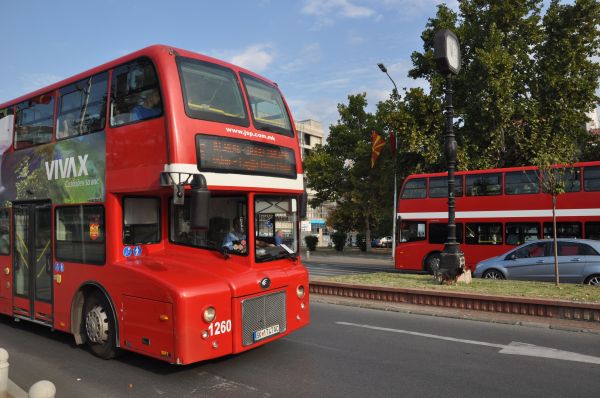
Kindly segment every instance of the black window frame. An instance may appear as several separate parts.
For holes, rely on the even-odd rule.
[[[569,193],[580,192],[582,189],[582,171],[581,167],[569,167],[563,172],[563,176],[568,174],[570,176],[574,176],[577,178],[571,178],[567,179],[564,186],[565,190],[564,194],[565,193]],[[551,189],[547,186],[545,182],[547,171],[542,173],[542,189],[543,193],[551,193]],[[559,170],[562,168],[552,168],[552,170]]]
[[[29,98],[15,105],[13,110],[14,120],[12,143],[14,150],[19,150],[33,147],[50,143],[53,141],[54,133],[54,125],[56,110],[56,90],[54,90],[49,92]],[[52,111],[51,118],[47,115],[24,124],[22,121],[22,112],[35,106],[36,98],[40,101],[47,95],[50,99]],[[46,134],[48,139],[44,141],[38,142],[33,141],[29,144],[22,146],[18,145],[17,135],[23,135],[18,133],[21,127],[29,127],[27,126],[49,128],[50,130],[49,134]],[[50,123],[42,126],[36,126],[37,121],[47,121]]]
[[[537,232],[536,239],[540,239],[541,235],[541,230],[539,222],[506,222],[504,225],[505,244],[511,246],[517,246],[529,241],[525,239],[525,236],[528,236],[523,229],[520,229],[518,233],[518,239],[517,243],[509,243],[509,233],[508,228],[511,227],[520,227],[524,228],[531,227],[537,227]],[[511,235],[515,234],[510,234]]]
[[[241,72],[240,73],[241,80],[246,94],[246,99],[254,127],[258,130],[281,135],[293,138],[294,136],[294,129],[292,125],[292,120],[282,94],[276,86],[272,85],[265,81],[248,74]],[[270,124],[260,122],[256,119],[250,98],[250,94],[246,83],[246,79],[251,80],[270,87],[278,93],[282,101],[283,111],[287,117],[287,120],[289,124],[289,129],[287,129]]]
[[[465,181],[465,194],[467,197],[490,196],[498,196],[502,195],[503,191],[503,177],[501,172],[495,172],[492,173],[467,174]],[[498,186],[499,190],[498,192],[492,191],[491,192],[487,190],[483,193],[477,192],[477,194],[475,190],[476,186],[476,181],[486,177],[497,176],[498,180],[497,184],[490,184],[493,186]]]
[[[427,239],[429,244],[445,244],[447,240],[447,223],[428,222]],[[462,244],[464,240],[464,232],[463,223],[456,223],[456,239],[457,243]],[[432,231],[432,227],[440,230]],[[438,232],[443,231],[443,236]],[[442,227],[444,228],[437,228]]]
[[[540,194],[540,178],[538,172],[534,170],[526,170],[522,171],[505,172],[503,187],[505,195],[523,195]],[[517,182],[509,182],[513,177],[517,177]],[[535,187],[535,189],[531,191],[527,191],[530,187]]]
[[[430,177],[428,183],[427,191],[428,197],[433,198],[448,198],[448,177]],[[462,175],[458,176],[455,176],[455,197],[460,197],[464,196],[464,179]],[[440,181],[444,182],[438,186],[433,188],[443,190],[443,195],[432,195],[432,183],[433,181],[437,182]]]
[[[496,246],[504,244],[503,228],[503,224],[499,222],[479,222],[475,223],[466,223],[465,228],[465,244],[473,245]],[[477,228],[477,234],[471,238],[468,235],[467,230],[473,226],[497,226],[499,233],[498,235],[500,239],[495,242],[489,241],[485,241],[481,242],[479,237],[482,235]],[[491,232],[487,231],[487,234],[491,234]]]
[[[176,60],[184,108],[185,114],[192,119],[202,120],[212,122],[224,123],[244,127],[250,127],[250,119],[247,108],[246,99],[243,92],[238,74],[232,69],[221,65],[205,61],[187,57],[177,56]],[[188,104],[188,94],[185,86],[184,77],[182,66],[184,62],[201,65],[207,67],[216,69],[230,73],[236,84],[241,103],[242,109],[244,113],[244,118],[233,117],[212,112],[204,112],[200,110],[191,109]]]
[[[2,251],[2,246],[0,246],[0,255],[5,256],[10,256],[11,254],[12,241],[11,240],[11,215],[10,208],[0,208],[0,239],[6,239],[5,243],[8,244],[6,251]],[[3,221],[7,221],[5,225],[3,225]],[[5,233],[2,229],[6,229]]]
[[[90,265],[103,266],[106,264],[106,248],[107,244],[106,233],[107,230],[106,225],[106,215],[105,206],[102,204],[82,204],[78,205],[57,206],[54,210],[54,229],[53,234],[55,245],[55,256],[56,260],[74,263]],[[101,231],[102,229],[103,256],[102,261],[87,261],[88,259],[71,258],[62,256],[60,252],[62,248],[60,242],[64,242],[58,239],[58,228],[59,212],[66,209],[80,209],[81,213],[79,214],[83,214],[83,208],[97,208],[101,209],[102,225]],[[84,245],[86,241],[82,241],[81,244]],[[83,223],[81,227],[83,230]]]
[[[78,137],[91,134],[105,130],[107,118],[107,108],[109,101],[109,88],[111,84],[111,78],[107,70],[90,76],[58,89],[57,104],[55,114],[55,124],[54,128],[56,141],[61,141],[67,139]],[[63,97],[72,93],[78,91],[77,86],[89,79],[93,80],[105,75],[106,79],[105,93],[103,101],[95,101],[92,105],[101,104],[101,118],[102,122],[101,125],[87,132],[78,131],[79,134],[69,135],[62,137],[58,137],[59,129],[59,119],[63,114],[62,109],[63,103]],[[76,111],[76,107],[64,113],[67,114]],[[80,118],[81,116],[81,107],[80,109]],[[91,84],[93,87],[94,83]]]
[[[557,227],[558,231],[557,234],[557,238],[562,238],[581,239],[583,235],[583,227],[582,222],[578,221],[562,221],[557,223]],[[579,232],[579,236],[567,236],[560,233],[561,228],[569,224],[578,226]],[[549,239],[553,238],[553,222],[544,222],[542,227],[543,227],[542,231],[544,239]],[[548,233],[545,232],[548,230]]]
[[[585,192],[599,192],[600,190],[600,166],[585,166],[583,169],[583,188]],[[597,177],[592,179],[587,179],[588,172],[592,170],[597,173]],[[595,189],[588,189],[588,185],[587,182],[589,181],[593,181],[598,183],[598,187],[594,186]]]
[[[110,85],[109,111],[107,116],[111,128],[118,128],[159,118],[164,116],[164,99],[161,88],[160,79],[156,66],[150,57],[143,56],[115,67],[111,70],[109,86]],[[115,116],[113,114],[114,107],[118,106],[117,101],[123,98],[135,96],[140,97],[142,93],[147,92],[152,90],[157,91],[160,98],[160,113],[150,117],[135,120],[131,120],[121,123],[115,123],[114,120]],[[146,85],[142,87],[130,91],[129,88],[125,95],[117,97],[116,81],[119,69],[128,68],[135,64],[140,64],[142,63],[147,63],[151,66],[155,80],[155,84]],[[127,74],[131,73],[131,69],[128,69]],[[136,106],[131,106],[130,110],[132,110]]]
[[[600,240],[600,221],[594,222],[596,221],[587,221],[589,222],[585,222],[584,229],[584,239]],[[592,238],[591,236],[590,227],[593,227],[595,232],[594,236],[598,236],[596,238]]]
[[[409,199],[425,199],[427,196],[427,178],[422,177],[424,178],[416,178],[410,179],[406,181],[402,189],[401,196],[400,194],[400,199],[406,200]],[[412,191],[416,191],[417,189],[414,189],[407,186],[412,183],[418,183],[416,182],[421,182],[425,183],[423,188],[418,188],[418,191],[419,190],[423,189],[423,194],[422,196],[414,197],[406,197],[405,195],[407,188]]]
[[[156,196],[124,196],[122,199],[122,207],[123,211],[122,218],[122,244],[131,246],[133,245],[152,244],[156,244],[162,242],[162,219],[161,215],[162,209],[162,202],[160,197]],[[130,226],[125,224],[126,201],[129,199],[136,199],[157,200],[157,207],[158,211],[157,216],[157,227],[156,240],[141,242],[137,242],[134,240],[130,241],[126,241],[126,227]],[[144,224],[129,224],[132,226],[146,225]],[[149,225],[155,225],[153,224],[146,224]]]
[[[400,226],[399,231],[398,233],[401,240],[399,241],[402,243],[416,242],[425,241],[428,239],[427,221],[421,220],[401,220],[400,222]],[[423,224],[424,226],[425,235],[421,237],[417,236],[417,239],[405,240],[403,240],[402,227],[404,223],[415,224]],[[417,227],[417,235],[418,233],[418,225]]]

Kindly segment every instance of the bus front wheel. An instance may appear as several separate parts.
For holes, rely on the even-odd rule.
[[[91,351],[97,356],[104,359],[110,359],[115,357],[118,352],[116,345],[116,330],[113,311],[105,296],[98,292],[93,292],[86,300],[84,308],[83,321],[82,327],[88,345]]]
[[[439,270],[440,264],[440,254],[438,253],[431,253],[426,257],[425,262],[425,271],[432,275],[436,275]]]

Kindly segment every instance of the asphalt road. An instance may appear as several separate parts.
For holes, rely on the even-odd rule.
[[[243,354],[183,367],[170,365],[134,354],[128,354],[116,360],[104,361],[73,345],[71,336],[25,322],[15,323],[9,317],[0,317],[0,345],[10,351],[10,378],[25,389],[37,380],[48,379],[55,383],[60,397],[368,397],[568,397],[597,397],[600,390],[600,342],[599,335],[458,320],[332,305],[312,301],[311,306],[312,325],[285,338]]]

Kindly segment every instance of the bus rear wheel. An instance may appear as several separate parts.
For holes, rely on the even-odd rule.
[[[111,359],[117,356],[118,350],[116,343],[116,329],[113,312],[109,303],[105,296],[98,292],[90,294],[86,300],[84,308],[83,321],[82,327],[83,333],[86,337],[87,344],[94,355],[104,359]]]
[[[440,254],[438,253],[431,253],[426,257],[425,262],[425,271],[432,275],[436,275],[439,271],[440,263]]]

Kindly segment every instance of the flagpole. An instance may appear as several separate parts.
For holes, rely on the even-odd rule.
[[[392,222],[393,220],[392,251],[392,260],[395,261],[396,237],[397,211],[397,180],[396,167],[397,137],[395,129],[394,132],[394,155],[392,161],[393,161],[394,179],[394,185],[393,208],[393,215]],[[399,98],[399,93],[396,84],[389,74],[386,68],[383,63],[378,63],[377,65],[382,72],[386,74],[394,86],[394,90],[391,97]]]

